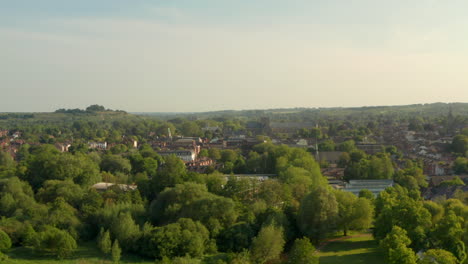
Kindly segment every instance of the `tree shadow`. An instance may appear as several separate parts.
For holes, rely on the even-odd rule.
[[[378,252],[367,252],[365,253],[361,253],[339,256],[321,256],[320,259],[320,263],[323,264],[365,264],[369,263],[378,264],[383,264],[387,263],[384,260],[382,255]]]

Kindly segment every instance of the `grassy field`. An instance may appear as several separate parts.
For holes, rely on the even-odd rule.
[[[322,248],[322,249],[318,254],[320,257],[320,264],[365,264],[369,263],[376,264],[385,264],[386,262],[383,257],[383,255],[379,248],[377,243],[370,234],[363,234],[365,235],[350,238],[348,239],[331,242]]]
[[[10,258],[1,264],[111,264],[112,262],[109,256],[104,256],[96,247],[94,243],[89,243],[79,247],[73,256],[63,260],[59,260],[52,256],[44,256],[36,254],[34,251],[28,248],[15,248],[10,250],[7,254]],[[136,256],[123,256],[120,263],[155,264],[153,260],[143,259]]]

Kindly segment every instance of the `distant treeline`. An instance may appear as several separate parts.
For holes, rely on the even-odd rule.
[[[10,113],[6,114],[0,115],[0,120],[15,119],[28,119],[36,117],[33,115],[35,114],[25,114],[13,113]]]
[[[99,112],[126,112],[122,110],[117,110],[107,109],[103,106],[99,105],[92,105],[83,110],[78,108],[72,109],[66,109],[62,108],[55,111],[55,113],[77,114],[83,114]]]

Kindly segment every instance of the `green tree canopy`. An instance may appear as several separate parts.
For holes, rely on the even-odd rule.
[[[315,240],[317,242],[325,237],[327,233],[335,228],[339,210],[335,195],[330,190],[325,187],[319,187],[315,189],[303,199],[301,203],[297,221],[298,221],[298,226],[301,232],[308,237]]]
[[[268,261],[273,260],[279,258],[285,244],[285,241],[283,237],[283,230],[274,226],[275,225],[270,225],[262,228],[257,236],[253,239],[251,247],[251,258],[254,263],[262,264]]]
[[[315,254],[315,248],[310,242],[308,238],[304,237],[305,238],[297,239],[295,240],[291,250],[289,253],[287,263],[290,264],[317,264],[319,263],[319,259]]]

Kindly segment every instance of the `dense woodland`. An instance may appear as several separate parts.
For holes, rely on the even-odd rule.
[[[419,131],[438,129],[440,133],[454,136],[453,142],[446,150],[457,157],[454,167],[456,174],[468,173],[468,130],[456,129],[468,126],[468,107],[464,104],[452,104],[453,117],[447,118],[447,104],[418,106],[374,108],[256,111],[144,116],[109,110],[99,106],[91,106],[86,109],[59,109],[56,113],[0,114],[0,128],[21,132],[21,139],[25,141],[14,155],[5,150],[0,151],[0,258],[8,258],[8,250],[13,247],[33,248],[39,254],[67,258],[73,255],[79,244],[91,241],[111,260],[118,262],[121,255],[134,254],[162,263],[205,263],[209,264],[320,263],[313,251],[321,242],[332,236],[344,235],[353,230],[372,232],[390,263],[468,263],[468,193],[460,190],[451,198],[443,197],[432,201],[423,199],[421,193],[428,185],[420,161],[407,158],[395,146],[387,146],[373,156],[357,149],[355,143],[371,135],[381,134],[386,127],[405,123]],[[293,121],[319,123],[321,128],[298,131],[292,138],[308,137],[320,139],[319,150],[342,150],[339,164],[345,171],[345,179],[393,179],[397,184],[376,196],[364,189],[358,196],[331,188],[319,168],[326,166],[313,159],[316,149],[294,148],[272,142],[272,138],[286,136],[256,133],[247,130],[248,122],[258,122],[266,117],[279,122]],[[199,156],[212,158],[222,165],[218,171],[214,167],[205,174],[188,171],[184,163],[176,156],[161,157],[150,144],[153,139],[168,138],[168,129],[175,135],[209,138],[220,138],[240,130],[263,142],[249,149],[203,149]],[[98,151],[88,147],[88,141],[104,141],[116,144],[108,150]],[[233,174],[260,173],[276,175],[262,181],[254,178],[227,176]],[[97,191],[90,186],[101,181],[117,184],[102,192]],[[69,152],[60,152],[53,144],[66,141],[72,142]],[[139,141],[139,147],[135,148],[124,142],[125,137]],[[458,179],[443,184],[462,187],[464,182]],[[334,134],[351,138],[342,142],[334,142]],[[219,127],[218,131],[204,131],[203,127]],[[134,184],[138,187],[134,190],[125,187]]]

